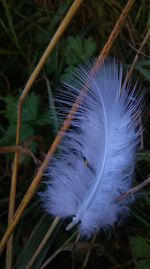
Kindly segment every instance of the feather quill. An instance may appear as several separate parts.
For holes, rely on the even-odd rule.
[[[85,85],[88,85],[88,91],[73,118],[71,127],[65,134],[65,136],[59,148],[59,153],[53,157],[47,170],[46,189],[41,195],[43,201],[43,205],[47,212],[55,216],[59,216],[62,218],[72,217],[72,222],[67,227],[68,230],[77,223],[80,234],[89,237],[96,231],[108,228],[112,226],[123,216],[128,212],[129,205],[129,201],[117,202],[117,197],[131,188],[135,161],[135,154],[139,143],[139,139],[141,130],[138,123],[137,114],[141,109],[141,95],[137,94],[136,85],[131,89],[131,83],[123,83],[123,69],[121,64],[118,64],[114,58],[105,61],[92,77],[91,72],[94,62],[89,62],[78,67],[73,73],[63,84],[62,90],[57,99],[62,115],[66,115]]]

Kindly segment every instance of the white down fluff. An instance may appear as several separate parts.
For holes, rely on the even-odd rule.
[[[63,140],[59,148],[59,153],[53,157],[47,170],[46,188],[41,195],[44,207],[49,214],[63,218],[72,217],[72,221],[68,229],[77,224],[81,235],[89,237],[95,232],[101,229],[109,228],[128,212],[129,201],[117,202],[117,198],[123,193],[127,191],[131,188],[135,161],[135,155],[139,142],[140,131],[138,117],[141,105],[141,95],[137,94],[136,85],[131,89],[131,83],[123,86],[122,69],[122,65],[117,63],[114,58],[106,61],[103,64],[97,71],[95,75],[91,77],[91,72],[94,63],[87,63],[78,67],[69,78],[63,84],[62,89],[57,98],[57,104],[62,116],[66,115],[85,85],[88,86],[88,92],[84,97],[77,112],[72,120],[71,128],[66,132]]]

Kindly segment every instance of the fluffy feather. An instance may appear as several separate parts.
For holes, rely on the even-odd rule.
[[[47,171],[46,189],[42,194],[42,198],[46,211],[51,214],[62,218],[73,217],[72,222],[66,229],[70,229],[73,225],[77,224],[81,235],[90,236],[95,232],[102,228],[106,229],[119,220],[122,215],[125,215],[128,210],[129,202],[125,201],[121,203],[117,203],[117,197],[130,189],[132,182],[135,160],[135,155],[139,141],[140,130],[138,124],[137,115],[140,109],[141,97],[135,92],[136,85],[131,89],[129,85],[124,85],[122,77],[123,73],[122,66],[113,59],[109,59],[98,69],[95,75],[91,77],[91,72],[94,62],[79,66],[73,74],[63,84],[63,93],[57,98],[62,114],[66,115],[75,100],[82,90],[84,85],[87,84],[89,89],[73,119],[71,128],[65,134],[63,141],[59,147],[59,154],[53,157]],[[122,87],[122,94],[120,94]]]

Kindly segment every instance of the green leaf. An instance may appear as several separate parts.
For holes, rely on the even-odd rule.
[[[91,37],[83,39],[83,38],[77,35],[76,37],[72,36],[68,37],[68,44],[65,49],[64,53],[66,54],[66,61],[67,65],[77,65],[82,62],[80,61],[85,61],[89,58],[95,53],[96,49],[96,45],[92,38]]]
[[[83,61],[89,58],[95,53],[96,49],[96,44],[90,36],[89,38],[85,39],[84,39],[83,43],[84,53],[82,57]]]
[[[51,222],[50,218],[46,215],[44,214],[37,224],[36,227],[34,227],[31,234],[25,243],[22,250],[21,251],[15,264],[14,269],[21,269],[19,268],[25,269],[31,258],[35,252],[37,248],[46,234],[51,224]],[[52,244],[55,237],[60,229],[61,225],[61,222],[60,222],[54,231],[52,236],[51,237],[47,242],[42,250],[36,259],[32,268],[37,269],[39,269],[41,264],[43,261],[49,249]],[[19,241],[18,244],[19,246]]]
[[[138,261],[138,262],[135,269],[150,269],[150,260],[142,260]]]
[[[13,20],[11,14],[11,10],[10,5],[6,0],[2,0],[3,5],[5,13],[8,23],[10,30],[10,32],[12,36],[17,47],[19,48],[19,42],[18,44],[17,34],[16,36]]]
[[[28,239],[24,245],[24,246],[20,254],[14,267],[15,269],[26,268],[26,266],[37,248],[44,236],[49,227],[50,223],[50,221],[48,217],[44,215],[39,221],[36,226],[33,230],[31,235]]]
[[[46,76],[46,82],[48,94],[49,106],[49,115],[52,120],[53,129],[55,133],[57,133],[59,129],[58,124],[57,114],[54,100],[50,84],[49,80],[48,80]]]
[[[150,71],[144,68],[140,67],[136,67],[137,70],[149,81],[150,81]]]
[[[144,160],[149,160],[150,162],[150,151],[149,150],[145,150],[143,151],[142,151],[138,153],[137,154],[137,158],[139,161]]]
[[[148,258],[146,259],[150,258],[150,243],[146,238],[138,236],[139,237],[131,237],[130,239],[132,252],[134,257],[137,258]]]
[[[50,114],[49,116],[49,111],[47,111],[39,113],[38,118],[37,117],[36,123],[38,126],[42,126],[49,125],[51,123]]]
[[[6,145],[11,145],[15,144],[16,129],[16,125],[15,124],[11,124],[11,125],[6,128],[8,129],[6,129],[4,134],[3,135],[0,139],[0,144],[1,146]]]
[[[143,66],[141,67],[146,66],[150,67],[150,60],[146,60],[144,61],[139,61],[136,65],[136,67],[140,67]]]
[[[5,118],[9,121],[9,124],[16,124],[17,120],[17,98],[12,96],[13,95],[6,95],[3,99],[6,104],[6,109],[4,114]]]
[[[34,136],[35,134],[34,130],[34,126],[32,126],[28,123],[24,123],[22,126],[21,131],[21,141],[27,140],[28,138]]]
[[[32,92],[31,94],[27,96],[24,109],[23,110],[23,120],[26,122],[32,122],[36,120],[39,110],[39,96]]]

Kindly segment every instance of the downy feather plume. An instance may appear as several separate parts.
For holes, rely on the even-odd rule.
[[[129,199],[120,203],[116,200],[119,196],[131,188],[135,162],[135,155],[139,142],[140,132],[138,115],[141,109],[141,101],[142,97],[137,93],[136,84],[131,90],[131,83],[123,83],[123,70],[122,65],[117,63],[114,58],[104,62],[92,77],[91,73],[94,63],[89,62],[78,67],[73,73],[63,84],[61,93],[57,96],[57,103],[62,114],[66,115],[85,85],[88,85],[88,91],[80,105],[72,120],[71,128],[66,132],[63,140],[58,149],[58,153],[52,159],[47,170],[46,189],[41,195],[44,206],[47,212],[52,215],[64,218],[72,217],[72,221],[67,228],[68,229],[77,224],[81,235],[89,237],[97,230],[109,228],[119,221],[122,216],[126,215],[130,203]]]

